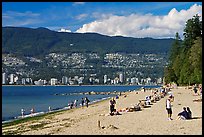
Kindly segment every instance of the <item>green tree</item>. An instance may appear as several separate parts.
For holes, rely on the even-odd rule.
[[[196,41],[195,39],[194,46],[193,44],[190,50],[190,53],[189,60],[191,63],[190,65],[193,71],[192,72],[190,77],[190,81],[193,81],[191,82],[195,81],[197,83],[201,83],[202,81],[202,37],[198,37]]]
[[[175,82],[180,85],[185,85],[191,83],[191,84],[200,83],[202,82],[202,21],[199,20],[200,16],[196,15],[191,19],[189,19],[186,23],[186,27],[185,25],[183,36],[184,34],[184,39],[182,45],[179,41],[179,37],[177,32],[175,41],[172,46],[170,54],[169,62],[170,62],[167,68],[168,68],[165,72],[165,82],[169,83],[170,82]]]
[[[170,61],[170,65],[173,65],[174,60],[176,59],[179,54],[181,46],[181,41],[178,31],[175,36],[175,40],[170,51],[170,55],[169,59]]]

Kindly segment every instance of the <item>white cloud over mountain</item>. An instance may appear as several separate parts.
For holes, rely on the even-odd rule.
[[[133,14],[126,16],[109,15],[108,17],[102,18],[87,24],[85,24],[75,32],[79,33],[94,32],[106,35],[115,36],[119,35],[123,36],[134,37],[146,37],[161,38],[174,37],[176,32],[179,32],[180,36],[182,37],[186,21],[191,18],[195,15],[197,14],[201,16],[201,21],[202,19],[202,5],[193,4],[195,5],[191,6],[188,10],[184,10],[178,11],[174,8],[166,15],[162,16],[157,16],[150,14],[140,15],[142,14]]]

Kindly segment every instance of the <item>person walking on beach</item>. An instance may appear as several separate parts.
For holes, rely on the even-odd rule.
[[[24,113],[25,111],[22,107],[21,111],[22,119],[24,117]]]
[[[49,105],[48,110],[48,112],[51,112],[51,107]]]
[[[115,110],[115,106],[116,102],[114,99],[114,97],[112,97],[112,99],[110,101],[110,114],[112,115]]]
[[[174,99],[173,95],[169,95],[168,99],[166,101],[166,108],[168,116],[168,120],[174,120],[170,117],[172,117],[172,106],[171,101],[172,103]]]
[[[86,96],[84,100],[85,102],[87,109],[88,107],[88,103],[90,102],[88,98]]]
[[[31,112],[32,117],[34,113],[34,108],[33,108],[30,110]]]
[[[81,101],[81,105],[83,109],[84,103],[84,99],[82,97]]]
[[[74,105],[76,109],[77,105],[78,100],[74,100]]]

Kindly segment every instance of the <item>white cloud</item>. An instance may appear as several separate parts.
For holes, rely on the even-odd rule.
[[[79,5],[84,5],[86,3],[84,2],[74,2],[73,4],[74,6]]]
[[[38,13],[34,13],[30,11],[22,12],[10,11],[5,12],[7,13],[3,13],[3,16],[18,17],[37,17],[41,15]]]
[[[74,18],[78,20],[83,20],[84,19],[89,15],[87,14],[81,14],[77,16]]]
[[[39,19],[40,15],[39,13],[34,13],[30,11],[22,12],[10,11],[5,12],[7,13],[2,13],[2,23],[4,27],[4,25],[9,26],[22,26],[34,24],[38,24],[43,22],[42,19]]]
[[[202,11],[202,6],[196,4],[192,6],[187,10],[185,10],[177,11],[174,7],[167,15],[163,16],[157,16],[150,14],[140,15],[142,14],[133,14],[126,16],[109,15],[105,16],[106,15],[100,15],[101,19],[99,19],[90,23],[84,25],[75,32],[79,33],[94,32],[106,35],[114,36],[118,35],[132,37],[149,37],[158,38],[171,37],[175,37],[175,32],[179,32],[180,36],[182,37],[184,27],[187,20],[191,18],[195,15],[197,14],[202,16]],[[93,15],[99,15],[97,14],[99,13],[95,14]]]
[[[71,30],[66,29],[62,28],[57,32],[71,32]]]

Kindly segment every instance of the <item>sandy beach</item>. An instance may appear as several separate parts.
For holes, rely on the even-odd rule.
[[[202,102],[196,102],[192,100],[200,99],[200,96],[194,96],[192,89],[187,89],[184,87],[179,87],[170,91],[175,97],[173,104],[172,111],[173,109],[172,121],[167,120],[167,114],[165,106],[165,101],[168,97],[168,95],[156,102],[151,105],[147,108],[142,108],[142,111],[125,112],[121,112],[120,111],[121,115],[117,115],[109,116],[109,99],[90,105],[87,109],[86,107],[62,111],[63,112],[48,115],[41,119],[37,120],[30,121],[11,126],[2,127],[2,133],[5,134],[11,133],[15,134],[30,135],[202,135]],[[116,99],[116,108],[117,110],[132,106],[142,99],[146,99],[144,97],[151,94],[150,90],[145,91],[147,92],[139,91],[137,95],[135,90],[127,93],[125,98],[123,95]],[[192,114],[193,119],[187,120],[176,120],[178,112],[181,112],[184,106],[187,107],[187,106],[191,108]]]

